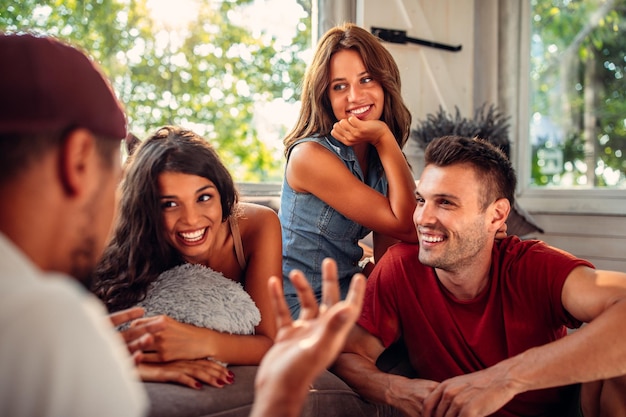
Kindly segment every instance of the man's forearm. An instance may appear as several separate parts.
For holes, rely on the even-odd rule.
[[[406,415],[421,415],[424,399],[440,384],[434,381],[419,379],[412,379],[402,376],[383,372],[377,368],[376,364],[357,354],[344,353],[339,356],[333,367],[333,372],[342,378],[356,393],[369,402],[391,406],[399,410]]]
[[[359,355],[351,353],[341,353],[333,366],[332,371],[348,384],[353,390],[366,400],[373,403],[393,405],[393,399],[389,392],[394,378],[402,379],[403,377],[386,373],[379,370],[376,365]]]
[[[626,354],[620,339],[626,330],[626,324],[623,319],[626,315],[626,301],[621,301],[611,306],[602,314],[586,325],[566,337],[550,343],[530,349],[497,365],[503,367],[508,366],[509,378],[518,381],[526,381],[530,383],[521,391],[541,389],[556,386],[568,385],[575,382],[586,382],[596,380],[605,380],[626,374]]]

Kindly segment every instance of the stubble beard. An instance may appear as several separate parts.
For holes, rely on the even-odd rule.
[[[86,206],[84,210],[85,215],[83,216],[85,223],[78,229],[80,238],[71,253],[70,263],[71,269],[71,275],[77,279],[88,291],[91,288],[94,271],[100,256],[101,245],[98,245],[99,240],[96,231],[98,228],[96,224],[97,219],[96,212],[98,208],[96,203],[97,199],[94,199],[92,203]]]
[[[421,263],[427,266],[450,272],[461,272],[475,262],[481,252],[487,243],[488,237],[485,233],[479,233],[482,229],[483,219],[479,219],[475,224],[465,228],[463,234],[455,233],[447,233],[448,237],[444,244],[447,245],[439,255],[429,250],[419,249],[419,259]],[[450,237],[454,238],[451,241]]]
[[[73,250],[71,260],[71,274],[87,289],[91,288],[93,277],[93,272],[98,258],[95,255],[95,240],[91,237],[85,237],[80,245]]]

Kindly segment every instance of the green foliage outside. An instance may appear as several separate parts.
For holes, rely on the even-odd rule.
[[[531,122],[544,123],[543,129],[538,129],[534,137],[533,147],[532,184],[542,186],[579,187],[626,187],[626,0],[532,0],[531,81]],[[544,129],[548,124],[559,129]]]
[[[102,66],[127,110],[130,131],[141,139],[163,124],[176,124],[190,128],[200,134],[215,146],[237,181],[276,181],[282,178],[282,148],[277,152],[259,135],[254,118],[256,105],[278,99],[294,104],[299,98],[299,83],[306,67],[301,53],[310,47],[310,0],[298,0],[302,13],[293,38],[285,44],[267,33],[256,33],[236,18],[253,4],[253,0],[198,0],[198,11],[180,27],[174,27],[174,22],[154,20],[147,7],[147,0],[64,0],[46,1],[24,0],[0,0],[0,31],[9,32],[27,31],[54,35],[83,48]],[[286,128],[280,126],[276,142],[284,137]],[[173,0],[167,4],[175,9],[180,2]]]

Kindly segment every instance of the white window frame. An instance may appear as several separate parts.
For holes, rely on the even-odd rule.
[[[596,188],[574,189],[566,189],[542,187],[534,187],[530,186],[532,156],[531,152],[529,124],[530,118],[530,52],[531,8],[530,1],[522,1],[521,5],[520,44],[519,56],[520,69],[518,102],[517,133],[518,138],[513,145],[517,155],[516,162],[518,182],[518,201],[527,210],[534,213],[580,214],[605,215],[626,215],[626,189],[606,189]]]

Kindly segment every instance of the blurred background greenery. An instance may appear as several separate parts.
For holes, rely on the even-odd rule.
[[[278,0],[264,1],[242,0],[64,0],[46,1],[24,0],[0,0],[0,31],[9,32],[25,31],[53,35],[82,48],[100,64],[127,110],[130,131],[142,140],[162,124],[177,124],[194,130],[215,146],[237,181],[280,181],[283,169],[282,139],[294,122],[299,98],[299,84],[306,66],[306,54],[311,48],[311,0]]]

